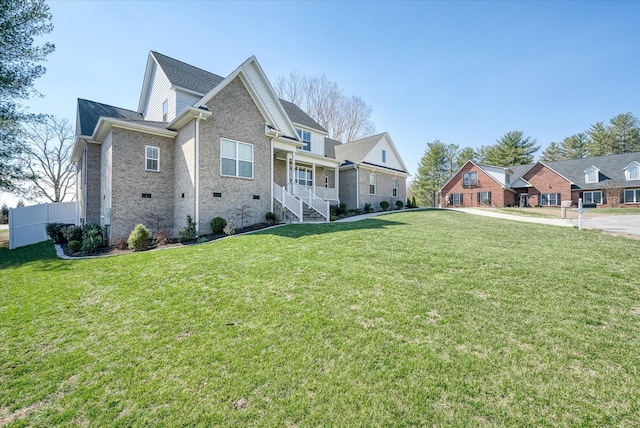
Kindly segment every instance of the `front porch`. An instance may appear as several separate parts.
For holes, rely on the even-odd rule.
[[[282,149],[274,150],[273,169],[273,191],[274,199],[285,209],[289,210],[297,221],[303,222],[308,221],[330,221],[330,205],[339,203],[338,185],[339,181],[338,162],[333,159],[325,158],[299,150],[291,150]],[[316,212],[321,218],[314,215],[310,210]]]

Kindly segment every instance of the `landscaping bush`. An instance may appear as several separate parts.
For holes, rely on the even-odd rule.
[[[79,240],[70,240],[68,243],[68,248],[71,253],[75,253],[81,250],[82,244]]]
[[[104,246],[104,242],[103,229],[99,224],[88,224],[84,226],[82,236],[82,244],[81,249],[91,253],[95,252],[99,248]]]
[[[62,223],[58,223],[54,222],[55,223],[46,223],[45,228],[47,235],[53,240],[55,244],[63,244],[67,242],[62,234],[62,230],[66,225]]]
[[[272,225],[276,223],[277,219],[275,213],[271,212],[267,212],[265,216],[266,221],[270,224]]]
[[[373,211],[372,207],[370,203],[366,203],[364,206],[364,209],[363,209],[365,213],[369,213]]]
[[[384,212],[385,211],[388,210],[389,206],[389,202],[385,201],[381,201],[380,204],[380,206]]]
[[[187,215],[187,226],[179,232],[179,241],[184,243],[185,242],[194,241],[196,238],[196,224],[190,215]]]
[[[228,236],[235,234],[235,227],[233,221],[229,221],[225,227],[224,228],[223,232]]]
[[[150,231],[142,224],[137,224],[132,231],[129,236],[127,241],[129,249],[136,251],[141,251],[147,248],[150,235]]]
[[[67,241],[80,241],[82,240],[82,236],[83,228],[80,226],[71,225],[62,228],[62,234]]]
[[[166,245],[172,242],[173,242],[173,234],[171,230],[167,229],[162,229],[154,234],[153,239],[156,244],[161,245]]]
[[[224,218],[220,217],[215,217],[210,221],[210,226],[212,233],[217,234],[223,233],[224,228],[227,224],[227,222]]]
[[[404,204],[402,201],[398,200],[395,204],[398,210],[401,210],[403,208]]]
[[[121,250],[127,250],[128,248],[128,246],[127,239],[121,237],[114,240],[114,245],[116,249]]]

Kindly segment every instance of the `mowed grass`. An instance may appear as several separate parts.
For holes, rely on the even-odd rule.
[[[203,245],[100,259],[65,261],[56,258],[49,242],[14,251],[0,250],[0,425],[24,426],[401,426],[637,426],[640,416],[640,241],[589,231],[514,222],[436,210],[397,213],[354,223],[287,226]]]
[[[7,247],[8,249],[9,230],[7,229],[0,229],[0,248]]]

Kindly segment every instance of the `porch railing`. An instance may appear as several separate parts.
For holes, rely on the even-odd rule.
[[[329,221],[330,217],[330,207],[328,202],[322,199],[305,188],[297,183],[293,182],[288,187],[293,194],[312,208],[325,218],[326,221]]]
[[[336,188],[315,187],[309,189],[317,196],[322,199],[327,200],[334,201],[338,201],[338,192]]]
[[[298,221],[303,222],[303,204],[302,200],[298,199],[286,190],[275,183],[272,183],[273,189],[273,194],[275,199],[285,208],[292,212],[298,219]]]

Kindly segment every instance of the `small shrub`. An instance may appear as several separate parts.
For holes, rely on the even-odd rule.
[[[395,204],[398,210],[401,210],[403,208],[404,204],[402,201],[398,200]]]
[[[71,253],[75,253],[81,250],[82,244],[79,240],[70,240],[68,243],[68,248]]]
[[[79,226],[70,225],[62,228],[62,234],[67,241],[81,241],[82,239],[83,228]]]
[[[363,209],[365,213],[369,213],[373,211],[372,207],[370,203],[366,203]]]
[[[167,229],[162,229],[154,234],[153,239],[156,244],[161,245],[166,245],[172,242],[173,242],[173,234],[171,230]]]
[[[346,214],[347,212],[347,207],[346,203],[342,202],[339,204],[339,208],[340,214]]]
[[[202,236],[203,237],[199,237],[196,241],[198,243],[203,243],[208,242],[208,239],[206,237]]]
[[[385,211],[388,210],[389,206],[389,202],[385,201],[381,201],[380,204],[380,206],[384,212]]]
[[[211,220],[210,225],[212,233],[217,234],[223,233],[224,228],[227,224],[227,222],[224,218],[220,217],[215,217]]]
[[[185,242],[194,241],[196,238],[196,224],[193,220],[190,215],[187,215],[187,226],[179,232],[179,241],[184,243]]]
[[[126,238],[120,237],[121,238],[116,238],[114,241],[114,245],[116,249],[121,250],[127,250],[128,248],[128,243]]]
[[[53,240],[55,244],[60,244],[67,243],[62,233],[62,229],[66,226],[62,223],[58,223],[54,222],[55,223],[46,223],[45,228],[47,235]]]
[[[150,237],[150,231],[142,224],[137,224],[131,232],[127,241],[129,249],[136,251],[141,251],[146,249],[148,245],[148,241]]]
[[[267,212],[265,215],[265,220],[271,225],[275,224],[277,220],[275,213],[271,212]]]
[[[225,227],[224,227],[223,231],[227,236],[234,235],[235,233],[235,227],[233,221],[229,221]]]
[[[98,224],[88,224],[83,227],[82,241],[82,245],[81,249],[91,253],[95,252],[99,248],[104,246],[103,228]]]

